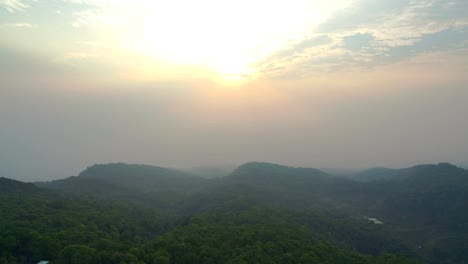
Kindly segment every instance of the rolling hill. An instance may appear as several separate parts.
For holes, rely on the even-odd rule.
[[[113,164],[102,164],[94,165],[89,167],[78,175],[59,180],[47,182],[39,182],[35,184],[43,188],[75,192],[113,194],[120,194],[138,192],[142,193],[151,192],[173,192],[190,193],[201,189],[208,185],[209,181],[200,177],[176,170],[162,167],[143,165],[136,165],[121,163],[115,163]]]

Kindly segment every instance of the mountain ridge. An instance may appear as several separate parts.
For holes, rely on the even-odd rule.
[[[176,190],[190,191],[191,188],[198,189],[206,180],[197,176],[173,169],[163,167],[137,164],[115,163],[107,164],[95,164],[88,167],[77,176],[74,176],[63,179],[46,182],[39,182],[35,184],[44,188],[81,192],[104,192],[115,191],[122,193],[134,191],[141,192],[170,191],[178,191]],[[81,188],[74,189],[77,184]]]
[[[29,191],[38,191],[39,189],[32,183],[24,182],[8,178],[2,177],[0,177],[0,192],[8,192]]]
[[[405,168],[399,168],[395,169],[383,167],[376,167],[367,169],[360,172],[351,177],[353,179],[364,182],[386,180],[384,181],[393,180],[403,180],[416,174],[426,172],[435,173],[433,172],[458,173],[462,173],[465,169],[457,166],[450,163],[444,162],[441,162],[433,164],[420,164]]]

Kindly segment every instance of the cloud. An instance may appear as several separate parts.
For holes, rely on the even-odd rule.
[[[24,3],[24,1],[20,0],[0,0],[0,6],[4,7],[8,12],[12,13],[16,11],[22,11],[29,7],[29,5]]]
[[[113,2],[109,0],[64,0],[64,2],[68,3],[84,5],[93,6],[98,6],[96,7],[102,6],[105,4]]]
[[[460,0],[453,1],[427,0],[401,0],[388,2],[361,0],[338,12],[327,20],[313,29],[310,33],[314,37],[299,41],[275,52],[252,66],[262,75],[269,77],[290,78],[295,78],[317,72],[327,72],[345,69],[350,70],[357,67],[364,68],[371,68],[381,65],[405,60],[423,53],[444,51],[450,49],[463,49],[467,54],[466,44],[468,25],[468,20],[462,11],[468,8],[467,2]]]
[[[88,9],[90,10],[81,11],[73,13],[73,17],[74,19],[71,25],[77,28],[85,26],[95,27],[101,25],[111,25],[115,23],[116,22],[116,18],[110,14],[99,11],[100,10]]]
[[[96,58],[101,57],[97,54],[95,54],[83,52],[69,52],[71,53],[66,53],[63,57],[64,60],[80,60],[92,58]]]
[[[359,33],[354,35],[346,36],[343,39],[343,46],[347,49],[355,51],[360,50],[365,47],[372,41],[375,39],[373,35],[368,33],[364,33],[364,34]]]
[[[76,44],[84,46],[96,48],[104,46],[103,45],[103,43],[95,41],[77,41]]]
[[[287,66],[296,63],[311,54],[309,52],[316,52],[321,50],[328,49],[328,45],[330,45],[333,41],[329,36],[325,35],[316,35],[305,38],[298,42],[282,48],[284,49],[279,50],[259,61],[251,65],[256,71],[260,71],[262,74],[266,74],[284,71]]]
[[[33,28],[37,27],[37,25],[29,23],[19,22],[17,23],[12,23],[0,24],[0,27],[8,27],[25,28]]]
[[[410,0],[379,1],[364,0],[356,1],[353,4],[346,8],[337,12],[326,21],[316,28],[316,32],[327,33],[348,31],[361,25],[364,25],[376,20],[384,14],[388,14],[390,12],[399,13],[409,4]]]

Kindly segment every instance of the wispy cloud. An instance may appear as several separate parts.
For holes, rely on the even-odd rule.
[[[66,53],[62,58],[63,61],[76,60],[81,60],[95,58],[101,57],[97,54],[90,53],[84,52],[68,52],[70,53]]]
[[[452,49],[466,49],[466,43],[468,28],[468,19],[462,10],[468,10],[468,2],[460,0],[453,1],[427,0],[399,0],[388,3],[383,3],[367,0],[362,0],[330,17],[330,19],[319,25],[310,32],[311,36],[286,47],[252,65],[260,74],[279,77],[296,77],[316,72],[331,71],[342,69],[352,69],[356,67],[374,67],[378,65],[391,63],[407,59],[422,53],[442,51]]]
[[[37,25],[29,23],[19,22],[17,23],[10,23],[0,24],[0,27],[8,27],[25,28],[33,28],[37,27]]]
[[[0,0],[0,6],[1,6],[7,10],[8,12],[12,13],[16,11],[22,11],[30,6],[21,0]]]
[[[77,41],[76,44],[83,46],[95,48],[102,47],[103,45],[103,43],[95,41]]]
[[[115,17],[110,14],[102,12],[98,10],[92,9],[87,10],[73,13],[73,19],[74,19],[71,25],[74,27],[78,27],[89,26],[93,27],[104,24],[105,25],[111,25],[115,23],[116,19]]]
[[[113,1],[107,0],[64,0],[64,2],[69,3],[85,5],[92,6],[101,6],[107,3],[111,3]]]

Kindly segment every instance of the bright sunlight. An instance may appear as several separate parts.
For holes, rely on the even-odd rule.
[[[258,78],[258,73],[251,66],[255,62],[292,41],[303,38],[305,32],[338,8],[342,8],[346,1],[340,3],[328,4],[324,1],[292,1],[295,3],[279,3],[268,1],[248,1],[244,0],[232,2],[214,1],[215,0],[187,1],[147,1],[134,5],[125,5],[114,11],[127,18],[130,22],[126,28],[125,32],[119,32],[129,51],[146,57],[156,65],[169,65],[173,67],[160,67],[165,69],[190,68],[192,73],[223,82],[238,82]]]

